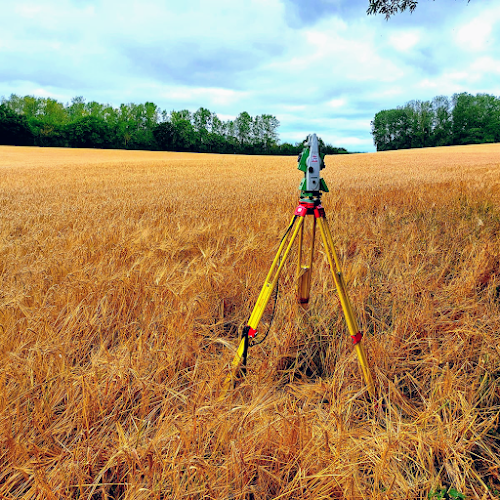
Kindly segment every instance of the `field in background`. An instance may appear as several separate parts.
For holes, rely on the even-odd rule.
[[[280,239],[296,206],[301,175],[294,158],[0,147],[0,496],[7,498],[63,498],[364,499],[426,498],[451,487],[470,498],[494,498],[500,494],[500,267],[500,144],[327,157],[324,175],[331,191],[322,198],[343,265],[350,296],[365,335],[365,344],[380,399],[378,409],[369,403],[324,255],[319,252],[309,311],[302,315],[295,304],[294,261],[283,272],[274,321],[267,342],[250,350],[247,376],[223,402],[216,402],[240,332],[250,313]]]

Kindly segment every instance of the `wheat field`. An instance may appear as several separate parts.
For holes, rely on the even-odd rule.
[[[250,349],[246,374],[222,401],[218,400],[228,367],[277,247],[297,204],[300,177],[295,158],[176,153],[0,147],[0,498],[53,499],[331,499],[496,498],[500,495],[500,206],[500,144],[327,157],[323,174],[331,191],[322,198],[361,329],[377,392],[376,402],[367,396],[323,250],[318,243],[309,308],[304,311],[296,304],[294,255],[282,272],[274,318],[266,342]],[[270,306],[264,317],[263,334],[272,315]]]

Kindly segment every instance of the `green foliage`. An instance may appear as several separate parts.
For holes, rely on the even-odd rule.
[[[487,94],[478,94],[475,96],[465,93],[453,95],[454,106],[453,111],[453,132],[454,144],[474,144],[496,142],[500,142],[500,99]]]
[[[381,14],[385,16],[387,20],[393,15],[404,11],[408,9],[412,13],[416,7],[418,2],[415,0],[369,0],[369,6],[367,10],[367,15]]]
[[[293,144],[285,143],[280,145],[278,136],[279,120],[270,113],[253,117],[247,112],[240,113],[235,120],[222,121],[217,115],[206,108],[201,107],[193,113],[188,110],[165,112],[152,102],[141,104],[128,103],[115,107],[93,101],[87,103],[82,96],[75,97],[65,105],[53,99],[30,96],[20,97],[14,94],[7,99],[2,99],[4,110],[12,115],[8,122],[4,118],[1,140],[25,144],[34,144],[39,146],[101,148],[114,148],[222,153],[297,155],[302,149],[302,143]],[[337,154],[348,153],[345,149],[323,144],[325,154]],[[7,139],[8,134],[14,134],[17,139]]]
[[[112,129],[103,119],[92,116],[86,116],[69,124],[67,128],[67,135],[68,143],[71,147],[90,148],[107,148],[112,146],[114,134]]]
[[[454,95],[451,100],[444,96],[435,97],[432,101],[411,101],[398,108],[378,112],[371,123],[373,139],[378,151],[400,149],[465,144],[475,144],[491,142],[500,142],[500,99],[488,94],[479,94],[475,96],[465,93]]]
[[[33,134],[30,129],[26,117],[19,114],[13,111],[5,104],[0,104],[0,144],[5,145],[18,145],[22,146],[27,145],[33,145],[34,141]]]
[[[241,145],[245,145],[251,143],[252,119],[251,117],[246,111],[241,113],[236,119],[235,122],[237,134],[237,137]]]
[[[194,128],[190,121],[186,119],[179,119],[174,125],[174,143],[176,147],[176,150],[185,151],[193,151],[196,143],[195,132]]]
[[[443,488],[439,488],[428,493],[428,499],[443,500],[465,500],[465,495],[459,492],[454,488],[450,487],[449,489]]]
[[[174,146],[174,141],[175,133],[174,126],[171,122],[165,121],[160,123],[154,128],[153,132],[156,142],[161,150],[172,150]]]
[[[407,10],[413,12],[417,6],[418,2],[417,0],[369,0],[369,6],[367,10],[368,15],[380,14],[384,15],[387,20],[392,16],[398,13],[401,13]]]
[[[28,120],[31,131],[34,137],[35,145],[46,147],[67,147],[67,127],[68,126],[49,122],[39,118],[32,118]]]

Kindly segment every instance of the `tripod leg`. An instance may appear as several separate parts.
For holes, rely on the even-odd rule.
[[[375,394],[373,380],[369,368],[363,344],[361,342],[362,334],[359,329],[347,292],[338,257],[335,250],[332,236],[325,217],[318,217],[318,224],[330,267],[340,299],[341,304],[349,331],[352,338],[358,359],[367,387],[369,393],[373,398]]]
[[[299,236],[298,257],[297,280],[298,286],[297,284],[298,302],[305,308],[307,308],[310,296],[311,279],[313,263],[314,247],[316,228],[316,218],[313,218],[312,235],[311,233],[308,261],[304,266],[302,260],[303,229],[302,227]]]
[[[244,329],[240,343],[236,353],[231,363],[231,369],[224,382],[219,400],[222,400],[226,395],[231,385],[236,378],[238,370],[242,364],[246,365],[247,354],[249,343],[249,338],[255,337],[259,323],[272,294],[284,265],[290,253],[292,246],[304,223],[304,217],[294,217],[286,233],[293,229],[293,231],[287,243],[286,236],[281,242],[276,255],[272,263],[247,325]]]

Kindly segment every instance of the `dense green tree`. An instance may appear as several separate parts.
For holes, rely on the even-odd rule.
[[[121,104],[118,110],[116,125],[117,135],[117,139],[119,146],[128,149],[135,149],[144,148],[147,140],[144,136],[144,132],[146,119],[146,114],[144,105],[138,105],[131,103],[127,104]]]
[[[114,141],[114,132],[110,126],[102,119],[94,116],[85,116],[71,123],[67,127],[67,134],[69,145],[73,147],[86,148],[107,148],[112,146]]]
[[[229,120],[224,123],[225,136],[228,143],[234,146],[238,143],[237,134],[237,129],[235,123],[235,121]]]
[[[487,136],[487,142],[500,142],[500,98],[494,98],[494,96],[484,94],[485,103],[486,111],[488,119],[484,126]]]
[[[378,150],[439,146],[454,144],[466,144],[496,142],[500,142],[500,99],[494,96],[486,94],[478,94],[474,96],[468,93],[454,94],[451,102],[446,96],[439,96],[430,101],[411,101],[402,107],[378,112],[371,123],[374,142]]]
[[[212,124],[212,113],[208,109],[201,107],[194,113],[192,117],[193,123],[193,127],[197,135],[197,141],[200,145],[199,152],[211,151],[211,141],[210,135]]]
[[[192,122],[192,115],[190,111],[185,109],[184,110],[176,111],[172,111],[170,117],[170,121],[171,119],[172,123],[177,123],[175,122],[183,120],[187,121]]]
[[[279,120],[274,116],[269,114],[265,114],[260,117],[261,118],[263,131],[262,140],[267,150],[273,147],[277,144],[279,136],[277,130],[280,124]]]
[[[230,152],[228,150],[228,144],[225,137],[223,135],[212,132],[209,137],[211,148],[211,152],[224,153]]]
[[[115,136],[114,140],[115,144],[114,147],[121,147],[118,143],[118,126],[119,118],[120,112],[119,114],[119,109],[113,107],[109,105],[105,105],[102,111],[102,115],[100,116],[115,132]]]
[[[291,156],[298,155],[301,150],[303,149],[303,145],[301,143],[300,146],[294,145],[290,143],[284,142],[279,146],[279,150],[278,154],[284,155],[287,156]]]
[[[199,133],[203,132],[203,133],[207,134],[211,131],[212,121],[212,114],[207,108],[200,107],[192,116],[192,122],[195,130]]]
[[[492,142],[499,139],[499,121],[498,108],[500,101],[494,97],[486,94],[480,94],[473,96],[467,93],[462,93],[453,95],[454,106],[452,115],[453,117],[453,144],[468,144]]]
[[[50,147],[65,147],[68,145],[67,140],[67,125],[64,125],[47,121],[41,118],[31,118],[29,121],[29,125],[34,137],[35,146]]]
[[[238,115],[235,121],[236,136],[241,146],[250,144],[251,142],[252,122],[252,118],[248,112],[244,111]]]
[[[98,118],[105,119],[104,115],[104,111],[106,108],[106,106],[102,104],[95,101],[91,101],[91,102],[85,104],[84,109],[84,113],[83,111],[84,116],[94,116]]]
[[[43,113],[42,109],[44,104],[42,99],[32,96],[25,96],[23,100],[24,100],[24,108],[23,113],[28,119],[41,117]]]
[[[5,104],[10,110],[19,115],[23,115],[28,118],[24,108],[24,101],[29,96],[23,97],[18,96],[15,94],[11,94],[8,99],[2,97],[0,104]]]
[[[130,127],[131,138],[127,146],[136,149],[156,149],[156,145],[153,131],[159,119],[160,111],[156,104],[147,101],[145,104],[128,104],[129,114],[128,113],[129,119],[128,123]]]
[[[452,122],[451,105],[449,99],[445,96],[437,96],[432,101],[432,106],[434,114],[433,133],[433,146],[441,146],[450,145],[452,142]]]
[[[72,99],[70,106],[66,107],[69,121],[74,121],[84,117],[86,115],[85,108],[86,107],[85,103],[85,99],[81,96],[77,96]]]
[[[64,105],[56,100],[50,98],[46,98],[41,100],[41,111],[37,116],[44,122],[56,125],[57,124],[64,124],[67,120],[67,113],[64,107]]]
[[[160,123],[154,128],[153,132],[156,142],[161,150],[169,151],[174,150],[175,146],[175,129],[173,124],[169,121],[165,121]]]
[[[212,114],[211,125],[211,131],[212,133],[220,136],[224,136],[226,131],[225,128],[224,122],[222,122],[218,116],[214,113]]]
[[[261,116],[257,116],[252,120],[251,127],[251,135],[253,143],[263,145],[264,143],[264,124]]]
[[[177,121],[172,123],[174,128],[174,138],[175,150],[182,151],[192,151],[196,150],[196,134],[193,126],[189,120],[185,119],[178,119]]]
[[[401,149],[403,147],[427,147],[432,146],[432,137],[434,116],[431,101],[417,101],[411,101],[407,106],[411,109],[412,125],[409,133],[412,139],[405,141],[404,145],[399,146],[397,149]]]
[[[34,141],[33,135],[29,127],[26,117],[15,112],[10,109],[7,104],[3,103],[0,106],[0,145],[11,145],[24,146],[33,145]]]
[[[383,151],[391,148],[391,137],[389,129],[390,125],[390,110],[384,110],[377,112],[373,120],[371,123],[373,140],[378,152],[379,151]]]

